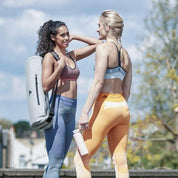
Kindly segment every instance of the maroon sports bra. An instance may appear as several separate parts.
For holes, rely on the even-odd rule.
[[[79,76],[80,72],[78,67],[77,66],[75,62],[75,68],[72,68],[67,65],[64,67],[59,79],[64,80],[77,80]]]
[[[61,80],[74,80],[74,81],[78,79],[80,73],[79,69],[76,64],[74,59],[68,54],[69,56],[73,61],[75,65],[75,67],[73,68],[69,67],[71,66],[65,65],[65,67],[63,69],[59,78]],[[56,60],[60,60],[59,57],[56,52],[53,51],[50,53],[54,56]]]

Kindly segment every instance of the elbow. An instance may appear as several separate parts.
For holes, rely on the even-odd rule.
[[[49,89],[44,87],[43,86],[43,91],[44,93],[48,93]]]
[[[96,88],[100,91],[102,88],[104,84],[104,82],[102,81],[98,81],[96,84]]]
[[[122,93],[126,101],[128,101],[128,99],[130,95],[130,91],[126,92],[123,91]]]
[[[48,93],[48,92],[50,89],[47,85],[43,84],[42,87],[44,93]]]

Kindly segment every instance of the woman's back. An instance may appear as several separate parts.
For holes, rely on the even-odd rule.
[[[119,44],[112,41],[109,41],[105,43],[103,47],[106,53],[105,53],[107,56],[107,68],[106,70],[104,84],[101,92],[108,93],[121,93],[122,91],[122,81],[123,81],[126,74],[129,70],[129,66],[130,60],[126,50],[122,48],[121,47]]]

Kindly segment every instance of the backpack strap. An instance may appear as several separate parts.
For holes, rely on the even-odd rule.
[[[51,51],[50,53],[52,54],[57,61],[60,60],[59,56],[58,55],[55,51]]]
[[[48,117],[47,122],[50,122],[52,119],[54,115],[55,103],[57,91],[58,84],[59,78],[56,83],[56,84],[53,97],[52,100],[52,102],[50,108],[49,119]],[[54,57],[57,61],[60,60],[59,56],[58,55],[55,51],[51,51],[53,52],[50,52]]]
[[[52,119],[54,115],[55,103],[57,91],[58,83],[59,80],[57,80],[54,92],[53,99],[52,97],[52,102],[50,107],[49,118],[48,117],[47,122],[50,122]]]

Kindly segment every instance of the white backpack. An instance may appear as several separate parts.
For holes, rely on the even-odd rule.
[[[25,61],[26,83],[26,93],[27,97],[28,105],[30,120],[30,126],[35,129],[46,129],[51,127],[53,122],[52,123],[52,118],[54,115],[54,110],[56,94],[58,81],[57,82],[52,102],[51,106],[50,107],[48,93],[44,93],[42,87],[41,72],[42,74],[42,62],[43,58],[39,56],[32,56]],[[59,58],[56,58],[56,55],[55,57],[56,60],[59,60]]]

